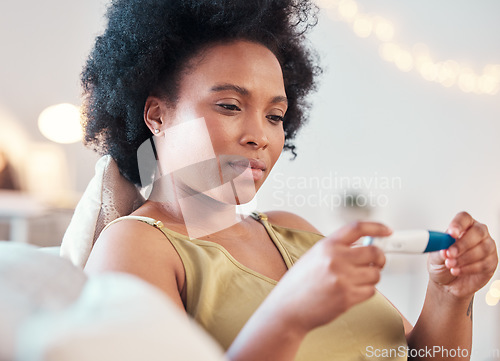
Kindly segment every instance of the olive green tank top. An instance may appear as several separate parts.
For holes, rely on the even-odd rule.
[[[214,242],[190,238],[167,228],[159,221],[146,217],[128,216],[112,221],[109,225],[123,219],[135,219],[149,224],[161,230],[178,253],[184,266],[186,278],[186,310],[225,350],[229,347],[246,322],[278,282],[258,273],[240,263],[222,246]],[[396,309],[380,294],[376,293],[372,298],[353,307],[330,323],[311,331],[301,344],[295,361],[364,360],[377,360],[383,355],[384,361],[395,360],[406,360],[406,341],[402,320]],[[253,217],[261,222],[289,268],[310,248],[324,236],[315,233],[283,227],[271,224],[264,213],[252,213]]]

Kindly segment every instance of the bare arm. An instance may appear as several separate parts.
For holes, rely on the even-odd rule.
[[[408,336],[408,345],[417,357],[408,359],[423,360],[469,360],[472,343],[472,306],[473,298],[457,299],[453,296],[445,294],[430,281],[428,287],[423,309],[415,326]]]
[[[449,233],[457,239],[455,244],[446,251],[436,252],[430,255],[428,263],[430,278],[424,305],[420,316],[414,328],[408,335],[408,343],[418,356],[415,360],[469,360],[472,346],[472,333],[473,299],[475,292],[482,288],[492,276],[498,264],[498,257],[495,243],[489,234],[486,226],[474,220],[469,214],[462,212],[455,217],[448,228]],[[425,348],[437,350],[435,354],[424,353]]]
[[[319,242],[310,250],[288,271],[268,297],[250,319],[239,334],[229,349],[227,355],[232,361],[252,361],[256,360],[289,361],[293,360],[302,341],[309,331],[328,323],[353,306],[370,298],[375,292],[375,286],[380,278],[380,271],[386,261],[382,251],[373,246],[353,248],[351,244],[362,236],[374,234],[389,235],[391,231],[379,223],[360,222],[344,227],[337,232]]]

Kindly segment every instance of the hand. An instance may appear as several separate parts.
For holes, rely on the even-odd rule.
[[[273,299],[280,308],[276,317],[281,317],[289,326],[301,332],[306,332],[331,321],[353,306],[368,299],[375,294],[375,286],[380,279],[380,272],[385,263],[384,253],[378,248],[373,246],[352,247],[352,243],[364,236],[387,236],[391,234],[391,230],[379,223],[364,222],[357,222],[343,228],[320,241],[305,254],[283,277],[270,295],[269,300]]]
[[[448,250],[444,250],[437,252],[433,252],[428,259],[428,268],[430,276],[430,280],[440,287],[441,289],[457,298],[469,298],[477,291],[487,284],[494,273],[498,263],[498,257],[495,242],[491,237],[486,226],[476,221],[467,212],[462,212],[457,214],[450,224],[447,231],[457,241]]]

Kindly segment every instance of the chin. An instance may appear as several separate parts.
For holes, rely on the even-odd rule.
[[[248,195],[243,195],[240,197],[237,196],[236,199],[236,205],[243,205],[249,203],[255,198],[255,194],[251,195],[250,194]]]
[[[219,202],[230,205],[238,205],[245,204],[251,202],[254,198],[258,189],[252,180],[251,182],[244,182],[249,184],[244,184],[240,182],[235,183],[231,182],[226,183],[222,186],[202,193],[215,200]]]

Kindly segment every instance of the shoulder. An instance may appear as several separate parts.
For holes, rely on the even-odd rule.
[[[157,260],[161,262],[172,255],[170,242],[161,231],[152,225],[135,219],[130,219],[124,218],[104,229],[94,245],[85,269],[89,272],[95,268],[99,271],[111,269],[118,271],[136,270],[144,264],[150,263]]]
[[[295,214],[289,212],[283,211],[271,211],[263,213],[268,217],[268,221],[273,224],[279,226],[289,228],[321,234],[321,232],[311,224],[303,218]]]
[[[155,227],[151,224],[135,219],[125,217],[119,219],[106,227],[101,233],[96,241],[93,251],[104,247],[119,247],[119,252],[124,252],[130,248],[140,248],[143,252],[147,252],[159,246],[167,241],[160,230]]]
[[[133,274],[158,287],[175,299],[183,285],[183,269],[182,262],[171,243],[161,230],[147,223],[133,219],[123,219],[107,227],[100,235],[95,244],[85,267],[86,273],[91,274],[106,272],[123,272]]]

